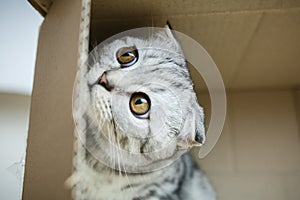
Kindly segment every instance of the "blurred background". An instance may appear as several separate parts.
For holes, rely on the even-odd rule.
[[[11,0],[13,1],[0,0],[0,78],[0,200],[19,200],[21,197],[24,169],[24,164],[28,127],[30,103],[33,83],[36,52],[39,27],[42,22],[43,18],[27,1],[21,0]]]

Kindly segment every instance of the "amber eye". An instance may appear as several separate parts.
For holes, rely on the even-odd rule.
[[[124,47],[120,49],[119,49],[117,53],[117,59],[121,66],[123,68],[131,66],[137,62],[138,58],[138,52],[136,48],[134,47]]]
[[[141,92],[137,92],[139,93],[133,93],[130,99],[130,109],[131,111],[136,117],[141,118],[147,118],[147,116],[146,116],[150,109],[151,105],[150,98],[145,94]]]

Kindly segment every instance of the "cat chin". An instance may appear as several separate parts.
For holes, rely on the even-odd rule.
[[[129,173],[149,173],[157,171],[167,167],[171,165],[179,159],[185,152],[176,152],[176,154],[175,154],[170,158],[152,162],[146,165],[145,164],[137,166],[133,165],[135,166],[130,165],[124,167],[126,169],[121,171],[125,171]],[[115,168],[115,170],[118,170],[118,168]]]
[[[142,156],[135,156],[131,159],[132,161],[129,159],[127,161],[119,163],[120,162],[112,163],[101,163],[103,164],[110,168],[116,170],[114,171],[118,171],[135,174],[138,173],[149,173],[157,171],[162,169],[171,165],[179,159],[186,151],[182,150],[183,151],[178,151],[170,157],[168,158],[162,158],[158,160],[153,161],[142,158]]]
[[[179,157],[188,151],[184,149],[179,150],[176,145],[158,151],[147,153],[134,153],[124,150],[120,149],[120,147],[112,144],[103,138],[98,145],[91,147],[87,147],[88,150],[93,156],[96,160],[104,165],[117,171],[120,171],[128,173],[146,173],[156,171],[170,165],[178,159],[181,158]]]

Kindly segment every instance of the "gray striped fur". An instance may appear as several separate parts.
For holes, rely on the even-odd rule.
[[[118,39],[97,47],[91,53],[87,68],[81,70],[78,77],[77,93],[75,117],[77,129],[86,149],[85,156],[77,164],[77,170],[73,178],[77,196],[75,200],[118,200],[122,199],[135,200],[211,200],[215,199],[215,194],[205,175],[195,165],[187,151],[194,146],[202,145],[205,141],[204,116],[202,107],[198,104],[182,50],[167,28],[157,33],[153,33],[148,39],[143,39],[128,37]],[[151,98],[150,118],[146,119],[138,119],[129,112],[128,103],[131,95],[137,91],[145,93]],[[116,59],[116,52],[120,47],[135,46],[139,52],[139,60],[132,66],[122,69]],[[113,89],[108,91],[102,86],[98,84],[99,78],[105,71],[108,83],[113,84]]]

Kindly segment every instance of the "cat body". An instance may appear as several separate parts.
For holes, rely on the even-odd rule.
[[[88,156],[86,162],[82,162],[81,170],[78,175],[81,179],[79,186],[80,190],[79,191],[78,199],[95,200],[175,200],[215,200],[215,194],[207,178],[195,165],[189,154],[186,154],[169,166],[159,170],[149,173],[133,174],[129,174],[122,172],[115,171],[94,160],[94,158]]]
[[[205,175],[196,168],[191,158],[186,152],[193,146],[201,146],[205,141],[204,116],[203,109],[198,103],[189,74],[181,47],[174,37],[170,29],[166,28],[152,34],[146,39],[134,37],[124,37],[112,40],[95,48],[91,53],[87,67],[82,69],[78,76],[74,106],[74,115],[79,141],[83,143],[84,155],[78,160],[74,177],[76,200],[136,200],[141,199],[150,200],[215,200],[215,194]]]

